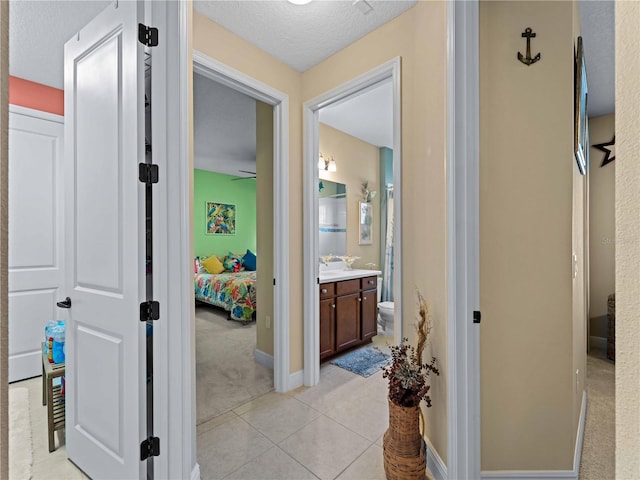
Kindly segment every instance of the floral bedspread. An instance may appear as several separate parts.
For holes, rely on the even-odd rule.
[[[195,274],[195,299],[223,308],[230,312],[231,319],[242,321],[251,321],[256,308],[256,271],[242,271],[234,273],[228,272],[214,275],[210,274]]]

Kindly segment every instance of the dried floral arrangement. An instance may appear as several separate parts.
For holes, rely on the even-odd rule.
[[[422,356],[425,345],[432,328],[432,324],[429,315],[428,306],[422,295],[418,291],[419,319],[416,327],[418,343],[416,347],[409,345],[407,338],[403,338],[401,344],[391,347],[392,361],[389,365],[383,368],[383,377],[389,380],[389,399],[399,405],[406,407],[416,407],[423,399],[428,407],[432,406],[429,394],[430,386],[427,382],[430,374],[440,375],[436,358],[432,357],[430,362],[422,364]]]

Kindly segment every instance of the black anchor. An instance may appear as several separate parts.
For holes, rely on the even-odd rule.
[[[529,66],[541,59],[541,53],[538,53],[533,59],[531,56],[531,48],[530,44],[531,42],[531,38],[535,38],[536,34],[532,32],[531,28],[527,27],[523,33],[522,32],[522,37],[527,39],[526,42],[526,57],[519,52],[518,53],[518,60],[519,60],[526,65]]]

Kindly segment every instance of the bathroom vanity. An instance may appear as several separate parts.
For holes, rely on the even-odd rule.
[[[374,270],[331,270],[320,273],[319,293],[320,297],[320,361],[349,348],[370,342],[372,337],[377,334],[377,277],[381,272]]]

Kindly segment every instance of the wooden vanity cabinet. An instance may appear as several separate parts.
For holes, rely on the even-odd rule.
[[[377,277],[369,277],[325,283],[320,285],[320,359],[323,360],[339,352],[370,341],[377,333]]]
[[[360,292],[336,297],[336,351],[340,351],[360,343],[360,302],[361,304]]]

